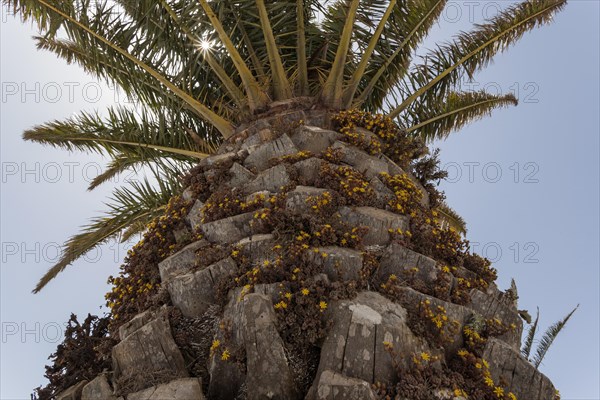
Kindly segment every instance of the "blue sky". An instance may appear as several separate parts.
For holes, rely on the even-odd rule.
[[[580,308],[553,346],[540,369],[551,378],[566,400],[600,399],[599,300],[599,81],[599,4],[595,1],[571,1],[552,25],[533,31],[464,87],[516,94],[520,100],[519,106],[494,112],[492,117],[473,124],[440,143],[442,164],[449,168],[450,180],[442,184],[450,204],[466,219],[469,229],[468,238],[479,252],[495,261],[501,289],[508,286],[512,276],[519,284],[520,307],[534,312],[539,305],[544,329],[580,303]],[[35,283],[56,258],[58,246],[101,209],[112,185],[88,193],[86,187],[106,160],[86,154],[70,154],[21,141],[22,131],[36,124],[67,117],[83,109],[92,110],[123,101],[123,95],[85,75],[77,66],[69,66],[49,53],[36,51],[31,36],[36,32],[29,26],[20,24],[2,8],[0,79],[2,84],[0,125],[1,187],[1,235],[2,255],[0,299],[2,330],[0,376],[0,399],[27,399],[33,387],[43,384],[45,360],[60,341],[62,326],[72,312],[82,316],[101,312],[107,277],[115,273],[128,248],[113,242],[71,267],[37,296],[30,293]],[[426,44],[448,37],[506,6],[507,2],[452,1]],[[117,184],[132,177],[121,177]]]

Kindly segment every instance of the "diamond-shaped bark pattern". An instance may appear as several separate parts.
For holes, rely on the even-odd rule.
[[[253,230],[251,224],[252,223],[254,212],[249,212],[211,222],[203,225],[202,228],[205,238],[209,241],[215,243],[233,243],[252,234]]]
[[[395,382],[397,374],[392,362],[391,356],[384,346],[384,342],[388,342],[398,350],[404,365],[408,367],[414,351],[426,351],[427,346],[423,340],[416,337],[407,325],[407,312],[399,305],[374,292],[362,292],[355,299],[338,302],[332,306],[328,315],[334,323],[322,347],[321,356],[317,378],[322,373],[327,370],[339,373],[351,378],[357,378],[371,383],[378,382]]]
[[[204,247],[209,246],[208,242],[204,240],[200,240],[189,245],[159,263],[159,270],[162,282],[166,282],[174,277],[178,275],[187,273],[193,269],[196,262],[197,252]]]
[[[470,307],[487,319],[499,319],[505,325],[509,325],[514,324],[515,328],[510,330],[499,338],[514,347],[512,348],[519,350],[521,343],[521,339],[523,328],[523,322],[516,308],[507,299],[503,298],[503,293],[494,288],[489,290],[485,293],[476,289],[471,291],[471,297],[472,301]]]
[[[328,277],[330,281],[343,281],[358,280],[360,276],[360,271],[363,266],[363,259],[362,254],[358,251],[351,249],[333,246],[315,248],[318,252],[313,253],[314,262],[318,265],[322,265],[325,273]]]
[[[308,395],[306,400],[376,400],[377,396],[373,391],[370,384],[363,380],[348,377],[342,374],[329,370],[325,370],[319,377],[313,392]]]
[[[148,388],[144,390],[127,395],[127,400],[204,400],[205,398],[202,392],[201,381],[199,378],[187,378],[183,379],[174,380],[166,384],[161,385]]]
[[[221,280],[234,274],[237,269],[236,263],[230,258],[227,258],[199,271],[177,276],[168,282],[167,286],[173,305],[180,309],[184,316],[189,317],[201,317],[215,301],[215,289]]]
[[[312,208],[313,203],[309,201],[330,191],[325,189],[303,186],[297,186],[294,190],[288,193],[286,201],[286,210],[296,215],[309,214],[314,212]]]
[[[555,389],[549,379],[538,370],[528,361],[520,355],[518,351],[513,348],[509,345],[498,339],[493,338],[488,341],[483,357],[490,365],[491,375],[495,382],[506,382],[506,391],[514,393],[518,399],[531,399],[550,400],[554,399]]]
[[[256,178],[243,187],[244,192],[249,194],[262,191],[268,191],[274,193],[279,192],[281,188],[290,184],[291,180],[286,168],[282,163],[276,166],[268,169],[258,174]]]
[[[259,206],[276,209],[282,205],[294,227],[281,227],[277,219],[254,218],[255,210],[202,224],[203,203],[195,197],[198,187],[195,183],[181,195],[192,207],[186,218],[187,226],[173,233],[179,242],[185,243],[191,235],[202,234],[204,239],[189,245],[160,263],[161,288],[168,290],[172,303],[186,318],[200,320],[214,310],[223,311],[217,328],[205,336],[204,346],[212,339],[219,341],[202,362],[208,369],[207,398],[218,400],[245,398],[252,400],[274,399],[341,400],[376,399],[371,383],[382,382],[394,385],[399,378],[398,371],[411,371],[415,353],[426,352],[436,357],[433,368],[456,357],[457,350],[464,347],[463,329],[467,324],[477,330],[490,318],[517,327],[499,338],[489,338],[483,356],[488,361],[494,382],[523,400],[552,400],[555,392],[551,382],[520,355],[518,350],[522,326],[515,304],[492,284],[486,291],[471,290],[471,303],[459,306],[423,293],[432,293],[448,299],[440,290],[457,284],[457,279],[479,279],[479,275],[458,265],[440,281],[443,265],[400,244],[389,231],[409,230],[410,217],[386,210],[396,195],[382,182],[381,173],[406,174],[424,194],[421,205],[428,207],[428,194],[414,176],[383,154],[373,155],[343,141],[344,134],[303,124],[281,136],[281,127],[300,119],[330,126],[326,110],[298,110],[297,106],[309,100],[305,98],[274,102],[267,117],[245,124],[212,156],[201,161],[202,186],[206,181],[212,191],[233,188],[241,195],[240,201],[251,202],[258,194],[266,200]],[[65,400],[116,400],[111,389],[125,378],[139,378],[138,386],[149,388],[126,395],[127,400],[171,400],[204,399],[201,380],[189,378],[184,359],[172,336],[168,318],[168,305],[161,309],[143,312],[119,328],[120,343],[113,348],[113,372],[69,389],[56,397]],[[321,315],[328,326],[322,342],[316,375],[307,394],[301,378],[309,369],[299,371],[298,353],[282,340],[281,321],[301,302],[295,303],[298,287],[312,288],[315,281],[333,291],[363,277],[361,291],[355,298],[338,300],[324,298],[328,303]],[[312,236],[306,250],[298,259],[311,264],[319,272],[312,276],[266,280],[230,290],[225,308],[212,307],[216,301],[216,289],[224,279],[232,279],[241,264],[246,268],[262,265],[277,265],[275,258],[290,256],[283,251],[299,230],[327,222],[335,225],[341,221],[352,227],[367,227],[362,247],[348,248],[325,244],[341,243],[338,238]],[[321,176],[325,164],[350,166],[368,179],[375,196],[368,206],[354,207]],[[431,348],[426,339],[411,330],[408,315],[422,316],[425,307],[447,317],[447,323],[456,328],[445,336],[443,348]],[[202,269],[196,268],[196,261],[206,246],[233,250],[233,255]],[[335,204],[341,205],[323,220],[308,200],[330,191]],[[394,302],[376,291],[393,273],[402,286],[394,289]],[[454,396],[454,388],[432,387],[429,396],[438,400],[465,400]],[[296,154],[300,150],[313,152],[310,158],[292,163],[293,158],[274,166],[273,159]],[[286,292],[293,293],[290,302],[275,311],[274,307]],[[284,202],[271,202],[271,195],[280,194],[285,186],[287,194]],[[166,373],[172,381],[161,385],[153,379]],[[379,140],[372,132],[356,129],[368,139]],[[374,268],[363,268],[364,260],[374,262]],[[394,361],[387,346],[394,348]],[[323,155],[330,148],[338,151]]]
[[[166,312],[163,312],[156,318],[132,333],[115,346],[112,351],[113,367],[116,377],[122,377],[136,379],[145,376],[157,375],[165,372],[177,377],[187,377],[188,375],[183,358],[173,339]]]
[[[271,159],[293,154],[297,153],[298,150],[290,138],[286,135],[282,135],[280,138],[260,145],[250,151],[250,153],[244,162],[246,167],[260,171],[267,169]]]
[[[384,283],[389,279],[391,275],[395,275],[400,281],[410,278],[413,284],[416,288],[423,287],[434,287],[437,283],[440,274],[442,273],[435,260],[406,248],[396,243],[391,243],[386,249],[380,261],[379,267],[375,274],[377,282]],[[446,295],[451,291],[448,285]]]
[[[343,220],[348,223],[354,226],[364,226],[370,229],[363,239],[366,245],[386,245],[391,241],[390,229],[395,231],[400,228],[403,231],[407,230],[409,225],[409,221],[408,217],[384,210],[371,207],[357,207],[353,208],[344,207],[340,211]]]
[[[353,167],[368,178],[378,177],[382,172],[389,173],[388,165],[385,161],[375,156],[372,156],[357,148],[349,145],[343,142],[338,141],[331,147],[342,152],[342,161],[347,164]]]
[[[291,136],[291,139],[297,148],[302,151],[309,151],[315,154],[322,153],[338,139],[341,138],[342,135],[334,131],[327,130],[312,126],[302,126],[295,131]]]

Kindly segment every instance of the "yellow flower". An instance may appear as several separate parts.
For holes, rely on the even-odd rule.
[[[495,395],[499,398],[503,398],[504,396],[504,389],[500,387],[495,387],[494,392]]]
[[[422,360],[423,359],[425,361],[430,361],[431,358],[429,354],[425,352],[422,352],[420,355]]]
[[[286,292],[284,295],[284,297],[288,299],[289,301],[292,297],[292,294],[290,292]]]
[[[494,385],[494,381],[489,377],[485,377],[484,380],[485,384],[490,387],[493,387]]]
[[[301,291],[302,295],[306,296],[310,293],[309,289],[305,288],[301,289]]]
[[[509,400],[517,400],[517,397],[511,392],[510,391],[507,395]]]
[[[220,340],[216,339],[212,342],[211,348],[210,346],[210,351],[213,352],[219,347],[221,343]]]
[[[264,260],[263,264],[265,267],[270,265],[270,261],[268,260]]]
[[[320,301],[319,306],[320,310],[322,311],[326,309],[328,305],[327,304],[325,301]]]
[[[227,350],[224,350],[221,356],[221,360],[225,361],[229,359],[231,355],[230,356],[230,352],[226,349]]]
[[[283,301],[278,302],[280,303],[275,304],[274,308],[277,309],[287,309],[287,303]]]

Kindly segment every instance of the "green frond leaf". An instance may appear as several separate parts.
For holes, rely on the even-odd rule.
[[[558,335],[562,330],[575,312],[579,306],[578,304],[574,309],[561,320],[549,327],[542,337],[537,348],[536,353],[533,359],[533,363],[537,370],[539,367],[548,351],[551,346]]]
[[[264,0],[256,0],[256,5],[259,12],[261,26],[264,34],[267,52],[271,69],[271,75],[273,83],[273,91],[275,100],[282,100],[292,98],[292,91],[288,79],[286,75],[273,32]]]
[[[379,21],[376,29],[363,53],[360,61],[350,79],[344,92],[344,107],[348,109],[351,105],[360,82],[364,75],[368,65],[379,41],[386,25],[396,6],[397,0],[391,0],[388,5],[386,11],[383,16]]]
[[[229,73],[215,60],[208,48],[206,49],[202,48],[202,43],[189,28],[184,25],[177,14],[165,0],[160,0],[161,6],[165,9],[172,20],[185,35],[189,41],[191,49],[199,51],[204,57],[227,91],[229,95],[241,109],[245,103],[245,97],[243,93],[231,78]]]
[[[64,24],[81,31],[91,36],[106,46],[119,53],[128,60],[136,65],[158,81],[181,99],[193,110],[218,129],[225,138],[229,137],[233,131],[233,125],[194,98],[188,93],[174,84],[166,77],[124,49],[116,45],[104,36],[100,35],[70,13],[66,12],[44,0],[36,0],[43,6],[53,13],[64,19]]]
[[[424,57],[426,64],[417,65],[411,73],[413,81],[423,86],[418,88],[389,114],[390,118],[395,118],[418,98],[427,94],[433,98],[445,94],[465,73],[470,76],[475,72],[488,64],[495,55],[505,50],[520,39],[527,32],[540,25],[550,22],[555,14],[565,6],[567,0],[532,0],[520,3],[505,10],[485,24],[479,25],[471,32],[464,32],[459,35],[450,43],[440,46],[429,53]]]
[[[245,88],[248,98],[248,103],[251,111],[264,108],[268,100],[267,96],[261,88],[234,44],[222,25],[220,20],[206,0],[198,0],[204,11],[211,23],[213,28],[217,33],[228,54],[231,58],[240,76]]]
[[[466,222],[456,211],[446,204],[441,204],[436,210],[440,215],[442,220],[458,232],[466,236],[467,231]]]
[[[527,335],[525,341],[521,350],[521,353],[525,358],[529,360],[536,333],[537,333],[539,318],[539,306],[537,310],[536,318],[533,324],[529,327]]]
[[[296,15],[297,13],[297,33],[298,75],[298,88],[300,96],[306,96],[309,94],[308,71],[307,67],[306,46],[306,38],[305,15],[304,0],[296,0],[297,6]]]
[[[364,106],[368,109],[374,111],[381,108],[384,98],[393,91],[399,81],[407,72],[410,61],[416,48],[426,36],[433,25],[438,20],[448,0],[407,0],[399,3],[389,26],[385,31],[386,36],[395,37],[397,44],[390,46],[390,50],[383,48],[378,48],[378,53],[374,57],[364,77],[366,83],[359,96],[354,102],[355,107]]]
[[[164,153],[177,156],[183,156],[189,159],[202,159],[209,155],[197,148],[192,139],[180,126],[178,131],[175,124],[166,125],[163,121],[156,121],[146,115],[136,116],[132,111],[121,107],[108,109],[108,118],[104,119],[97,114],[82,113],[78,116],[62,121],[53,121],[24,132],[23,139],[62,148],[71,151],[75,150],[88,151],[109,155],[118,154],[142,154],[148,159],[164,157]]]
[[[479,92],[468,92],[458,93],[452,92],[444,99],[434,104],[419,104],[414,111],[410,110],[408,114],[410,119],[407,132],[419,136],[428,141],[445,138],[452,132],[460,129],[469,123],[490,115],[494,109],[519,104],[513,94],[498,96],[481,91]]]
[[[143,233],[146,229],[147,225],[153,220],[153,216],[149,215],[147,217],[141,218],[132,223],[121,235],[121,242],[124,243],[131,239],[134,235]]]
[[[68,266],[94,248],[117,236],[122,232],[138,222],[148,220],[159,215],[164,209],[169,201],[181,188],[176,181],[163,176],[158,179],[160,189],[156,189],[146,180],[139,182],[133,182],[130,187],[117,188],[111,199],[112,203],[108,205],[108,210],[104,216],[94,218],[91,223],[84,227],[82,232],[70,238],[65,244],[61,258],[57,264],[50,268],[37,284],[32,292],[37,293]]]
[[[323,87],[321,98],[324,104],[334,109],[339,109],[342,105],[342,100],[344,76],[344,68],[350,47],[353,31],[355,27],[355,18],[359,3],[359,0],[347,0],[347,10],[345,20],[344,28],[341,34],[334,61],[331,67],[328,78]]]
[[[91,191],[121,174],[131,169],[136,177],[139,171],[144,167],[149,167],[163,174],[176,170],[182,174],[186,171],[190,170],[195,164],[195,163],[186,158],[176,161],[170,158],[150,158],[143,152],[138,152],[134,153],[122,154],[115,155],[104,171],[93,179],[87,189]]]

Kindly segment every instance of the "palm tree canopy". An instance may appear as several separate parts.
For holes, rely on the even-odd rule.
[[[308,0],[286,1],[258,0],[213,1],[201,0],[121,0],[101,1],[79,0],[2,0],[25,20],[35,21],[41,34],[35,38],[38,48],[52,51],[70,63],[74,62],[99,79],[118,85],[127,95],[138,100],[135,110],[119,107],[109,110],[106,116],[85,113],[63,121],[54,121],[25,131],[25,139],[73,150],[100,152],[112,158],[105,172],[92,184],[92,188],[126,170],[149,166],[162,184],[157,188],[148,183],[117,190],[106,216],[95,219],[83,232],[67,241],[63,259],[44,276],[34,291],[36,292],[73,261],[107,239],[131,228],[142,229],[179,189],[174,179],[199,159],[214,152],[221,142],[233,135],[237,126],[256,117],[272,102],[300,96],[313,96],[324,109],[337,110],[353,108],[390,115],[404,132],[430,140],[443,137],[497,108],[518,103],[516,97],[458,91],[457,85],[465,76],[470,77],[533,28],[551,21],[554,15],[565,6],[567,0],[530,0],[510,6],[495,17],[416,57],[420,45],[445,8],[447,0],[342,0],[327,2]]]

